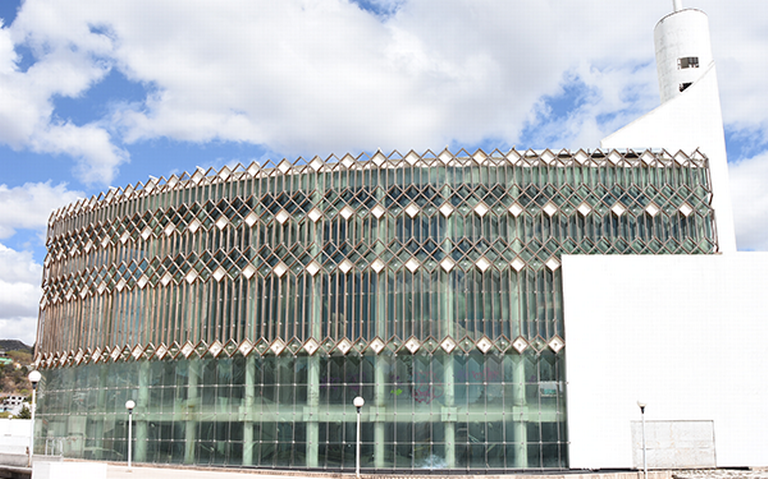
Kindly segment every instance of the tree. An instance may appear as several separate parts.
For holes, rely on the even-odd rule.
[[[27,406],[28,405],[23,405],[22,409],[15,417],[15,419],[31,419],[31,412]]]

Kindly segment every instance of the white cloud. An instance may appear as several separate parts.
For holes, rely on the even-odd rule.
[[[28,344],[34,343],[35,327],[41,293],[42,266],[33,259],[32,251],[17,251],[0,243],[0,337],[12,339],[17,338]],[[0,186],[0,238],[12,237],[17,229],[36,229],[41,235],[45,232],[49,216],[54,209],[77,200],[84,193],[75,191],[68,191],[65,184],[53,186],[48,183],[30,183],[17,187]]]
[[[734,212],[734,218],[739,250],[747,250],[768,251],[768,187],[768,151],[757,156],[739,162],[730,166],[729,171]]]
[[[120,164],[128,160],[124,145],[156,137],[195,142],[222,140],[259,144],[288,156],[399,149],[441,148],[448,143],[475,143],[491,137],[514,144],[544,95],[556,95],[572,73],[594,91],[594,98],[565,120],[545,121],[539,136],[553,142],[548,147],[596,146],[601,136],[657,105],[653,62],[652,26],[670,10],[671,4],[620,0],[613,2],[468,2],[464,0],[361,0],[357,3],[394,13],[379,17],[346,0],[230,1],[82,1],[75,4],[37,0],[27,0],[9,31],[11,40],[31,46],[39,61],[27,72],[0,73],[0,140],[15,147],[69,155],[77,159],[82,180],[108,182]],[[768,112],[759,106],[768,102],[763,86],[764,72],[755,61],[768,46],[768,19],[754,13],[760,2],[699,0],[696,5],[709,13],[723,94],[724,119],[736,128],[766,129]],[[144,102],[122,102],[107,116],[84,126],[51,121],[54,95],[77,97],[103,79],[109,68],[117,68],[129,79],[152,87]],[[0,69],[12,62],[6,33],[0,40]]]
[[[384,20],[343,0],[320,2],[305,0],[278,2],[110,2],[84,1],[74,5],[28,0],[12,27],[16,41],[25,41],[41,52],[43,44],[60,53],[77,46],[69,64],[82,78],[61,75],[71,86],[64,94],[77,95],[102,77],[104,64],[119,68],[129,78],[156,88],[142,105],[121,108],[104,120],[128,142],[161,137],[200,142],[216,139],[265,144],[286,155],[382,149],[438,148],[450,142],[476,142],[489,137],[515,141],[540,95],[556,92],[565,72],[584,61],[617,59],[630,63],[652,52],[636,46],[649,35],[646,27],[664,12],[654,12],[633,2],[597,7],[589,3],[554,7],[549,2],[492,4],[451,0],[373,1],[373,6],[397,12]],[[105,176],[125,159],[118,146],[107,147],[103,141],[116,141],[102,134],[100,155],[84,155],[91,169],[103,157],[106,164],[97,177]],[[48,115],[36,114],[21,125],[37,124],[33,131],[46,132]],[[53,91],[49,86],[38,100],[38,111],[43,111]],[[38,64],[42,70],[55,59],[47,53]],[[38,148],[51,148],[56,142],[37,141]]]
[[[66,154],[73,158],[77,163],[75,172],[82,181],[88,184],[105,184],[112,180],[119,165],[127,161],[130,155],[124,150],[119,148],[112,143],[109,133],[104,129],[92,124],[80,126],[68,122],[61,124],[50,124],[43,130],[37,132],[30,140],[30,146],[33,151],[45,153]]]
[[[6,74],[12,72],[17,58],[14,49],[14,45],[11,39],[9,30],[2,28],[0,28],[0,74]],[[0,27],[3,26],[3,21],[0,17]]]
[[[17,252],[0,244],[0,330],[3,338],[20,339],[27,344],[32,344],[34,340],[36,320],[41,293],[42,267],[33,261],[31,252]]]
[[[69,155],[78,162],[79,179],[87,183],[108,183],[113,178],[117,166],[128,159],[127,153],[111,143],[110,135],[105,128],[95,123],[79,126],[53,118],[55,96],[78,97],[105,77],[110,68],[110,63],[99,56],[109,50],[110,42],[105,36],[88,33],[87,23],[74,23],[68,38],[62,39],[58,30],[51,26],[50,15],[38,15],[34,29],[24,30],[24,19],[29,17],[29,11],[44,10],[38,2],[26,2],[20,13],[20,18],[12,27],[0,29],[0,141],[17,150],[26,148],[37,153]],[[17,64],[19,57],[13,50],[13,44],[25,43],[39,59],[26,71],[19,71]]]
[[[761,125],[764,131],[768,130],[768,113],[762,105],[766,104],[765,78],[768,71],[765,62],[760,60],[768,49],[768,16],[762,14],[765,4],[759,1],[749,1],[719,2],[715,0],[708,0],[702,3],[701,8],[707,12],[710,20],[713,53],[718,66],[718,72],[724,119],[727,123],[742,127]]]
[[[0,331],[2,331],[2,339],[17,339],[28,345],[32,346],[35,342],[37,318],[35,317],[24,317],[22,318],[4,319],[0,318]]]
[[[53,210],[59,207],[75,201],[84,196],[83,192],[67,190],[66,185],[60,184],[52,187],[49,181],[45,183],[29,183],[22,186],[10,188],[6,185],[0,183],[0,238],[7,238],[13,235],[16,229],[36,229],[44,232],[50,215]]]

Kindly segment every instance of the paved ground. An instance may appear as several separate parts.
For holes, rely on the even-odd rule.
[[[255,479],[315,479],[319,478],[330,479],[355,479],[354,474],[298,472],[279,472],[251,470],[189,469],[146,467],[133,467],[131,471],[124,465],[109,464],[108,468],[107,479]],[[768,470],[734,470],[718,469],[716,470],[667,471],[650,471],[648,479],[768,479]],[[547,474],[526,475],[526,474],[504,476],[490,475],[457,475],[443,476],[434,472],[427,477],[438,479],[447,477],[459,479],[523,479],[527,478],[546,479],[642,479],[642,472],[595,473]],[[395,477],[406,479],[417,479],[417,475],[407,474],[398,476],[392,475],[363,475],[363,479],[389,479]]]
[[[213,469],[211,470],[187,469],[144,467],[132,467],[130,471],[126,466],[121,466],[109,464],[107,471],[107,479],[247,479],[282,479],[301,478],[307,476],[295,475],[270,475],[252,471],[227,470],[227,471]]]
[[[229,470],[214,468],[191,468],[134,466],[129,470],[126,465],[112,463],[107,465],[107,479],[355,479],[354,474],[295,471]],[[590,472],[577,472],[548,474],[484,475],[463,475],[459,474],[441,475],[437,470],[428,475],[407,474],[401,475],[384,474],[370,475],[363,474],[361,479],[443,479],[447,478],[454,479],[643,479],[643,472],[604,472],[600,471]],[[648,479],[768,479],[768,469],[750,470],[737,470],[718,469],[712,470],[668,471],[649,471]]]
[[[768,479],[768,470],[764,469],[754,470],[735,470],[720,469],[716,470],[699,470],[675,472],[672,475],[673,479]]]
[[[340,473],[293,471],[242,470],[200,469],[144,467],[133,467],[131,471],[124,465],[108,464],[107,479],[245,479],[355,479],[355,475],[351,473]],[[642,479],[642,473],[632,472],[621,472],[607,473],[599,472],[591,473],[541,474],[543,473],[498,475],[492,474],[441,474],[438,470],[425,474],[412,473],[390,474],[362,474],[362,479]],[[669,471],[651,471],[647,479],[672,479]],[[680,479],[708,479],[703,477]]]

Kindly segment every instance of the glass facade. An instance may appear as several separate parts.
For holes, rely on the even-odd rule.
[[[43,369],[36,448],[60,442],[67,456],[118,460],[126,453],[126,399],[135,399],[135,458],[141,462],[349,470],[355,467],[355,396],[363,396],[362,467],[372,470],[450,469],[475,471],[568,467],[566,422],[561,254],[705,254],[717,251],[707,161],[700,154],[671,156],[664,152],[512,152],[400,155],[302,160],[202,172],[141,184],[78,203],[53,213],[50,225],[36,357]]]

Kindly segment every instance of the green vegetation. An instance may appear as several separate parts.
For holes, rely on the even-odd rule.
[[[29,371],[29,366],[32,362],[32,353],[31,349],[19,341],[7,340],[2,340],[0,344],[12,345],[21,348],[14,350],[6,350],[5,355],[1,357],[9,360],[0,363],[0,400],[5,397],[11,395],[15,395],[30,396],[32,388],[27,378]],[[17,369],[17,364],[22,366]]]
[[[19,395],[27,397],[31,395],[32,388],[27,377],[30,369],[29,366],[32,362],[32,353],[31,349],[19,341],[4,340],[0,342],[0,346],[4,345],[18,346],[20,349],[9,350],[5,349],[5,354],[1,358],[5,360],[0,362],[0,402],[4,398],[11,395]],[[17,416],[13,416],[8,412],[0,412],[0,418],[7,418],[30,419],[31,413],[25,405]]]
[[[24,405],[18,415],[15,416],[15,419],[31,419],[31,412],[28,407]]]
[[[4,365],[0,366],[0,396],[6,396],[15,394],[22,395],[29,395],[32,388],[27,378],[28,370],[26,367],[16,368],[12,365]]]
[[[28,365],[32,363],[32,352],[27,350],[13,350],[6,352],[6,356],[15,362],[19,363],[23,365]]]
[[[23,351],[27,352],[31,354],[34,348],[29,346],[18,340],[0,339],[0,350],[5,351]]]

